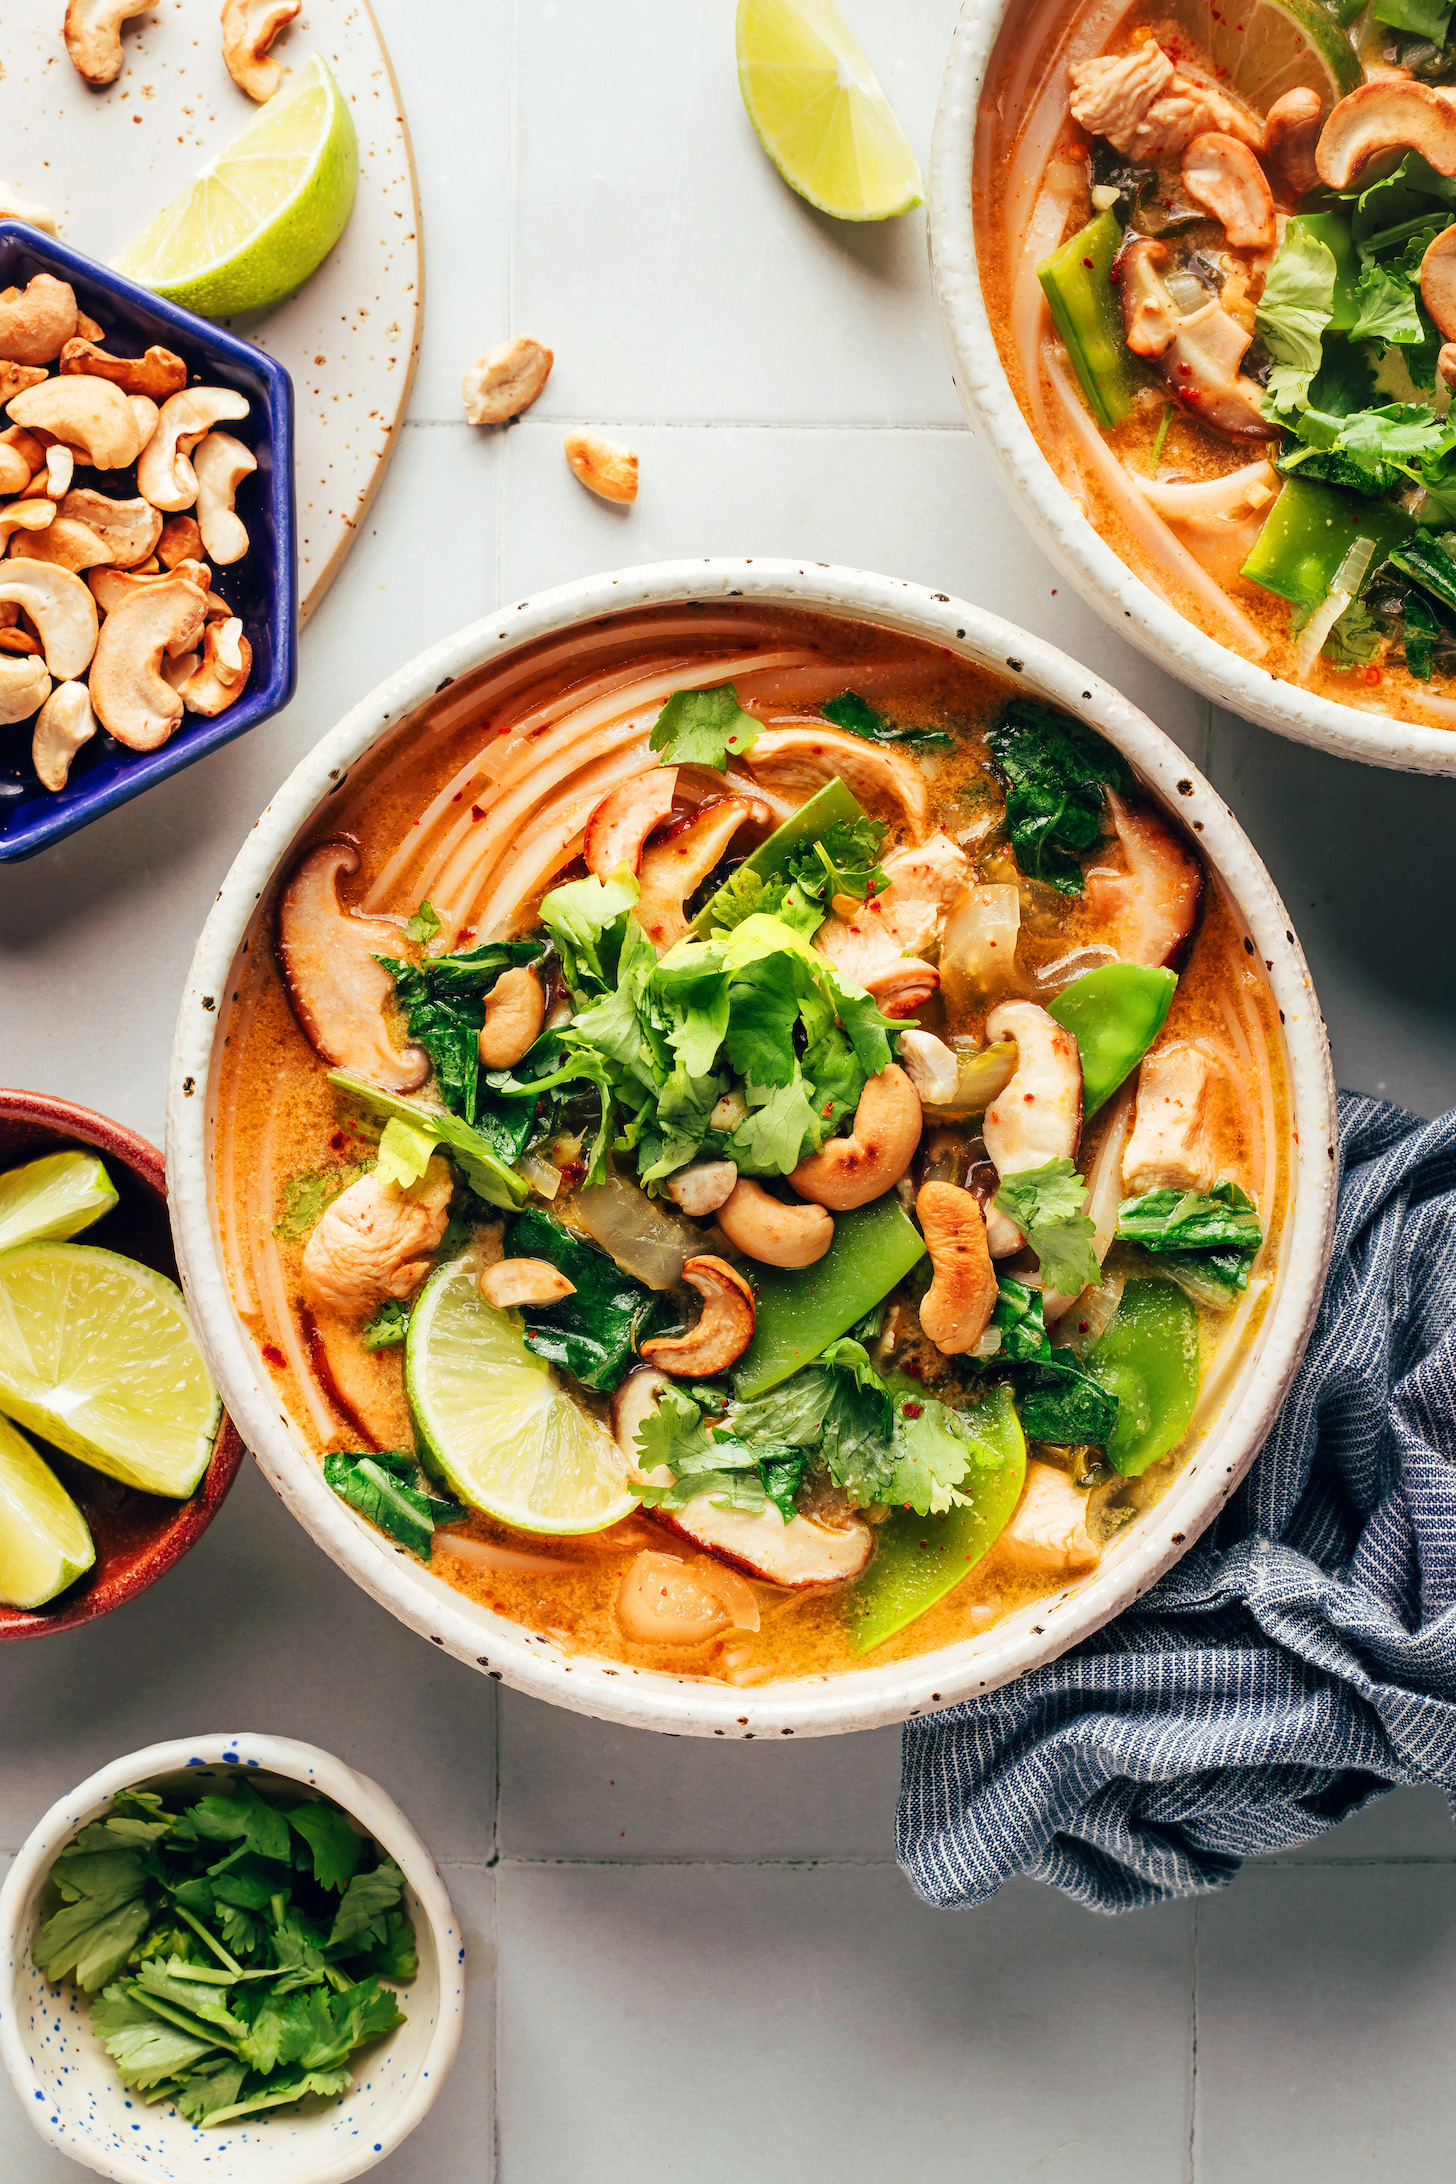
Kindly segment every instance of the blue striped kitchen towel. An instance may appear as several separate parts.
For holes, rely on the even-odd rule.
[[[1303,1845],[1395,1784],[1439,1783],[1456,1809],[1456,1111],[1429,1123],[1386,1103],[1346,1094],[1340,1098],[1342,1170],[1333,1264],[1313,1337],[1295,1384],[1250,1475],[1199,1545],[1132,1609],[1064,1657],[983,1698],[905,1725],[897,1854],[917,1892],[937,1907],[984,1903],[1014,1873],[1036,1877],[1109,1914],[1228,1885],[1243,1858]]]

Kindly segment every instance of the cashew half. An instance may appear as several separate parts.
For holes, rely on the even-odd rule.
[[[0,656],[0,724],[8,725],[30,718],[44,702],[52,687],[51,678],[40,655]]]
[[[44,204],[27,202],[9,182],[0,180],[0,219],[13,219],[55,236],[58,232],[57,216]]]
[[[541,394],[554,363],[553,352],[533,336],[521,335],[486,352],[469,367],[464,375],[462,390],[466,419],[473,425],[500,424],[521,413]]]
[[[142,427],[127,397],[109,381],[81,374],[48,378],[41,384],[32,385],[9,402],[9,413],[15,423],[32,430],[46,432],[81,455],[86,464],[99,469],[123,469],[136,461],[143,444]]]
[[[49,499],[37,497],[13,501],[0,509],[0,550],[19,532],[36,532],[46,529],[55,517],[55,506]]]
[[[597,496],[618,504],[631,504],[637,498],[639,466],[636,451],[610,442],[595,433],[579,433],[566,436],[564,447],[567,461],[577,479]]]
[[[1287,199],[1296,202],[1318,186],[1319,178],[1314,156],[1321,126],[1322,107],[1318,93],[1307,87],[1297,87],[1278,98],[1266,114],[1262,154],[1263,164]]]
[[[757,1182],[741,1177],[718,1212],[718,1226],[731,1245],[751,1259],[773,1266],[795,1268],[817,1263],[827,1253],[835,1235],[833,1219],[820,1205],[788,1204],[775,1198]]]
[[[701,1218],[723,1206],[738,1182],[737,1164],[728,1160],[700,1161],[679,1171],[665,1185],[666,1194],[685,1213],[692,1217]]]
[[[57,793],[67,785],[70,766],[77,751],[97,733],[98,724],[85,683],[71,680],[58,683],[42,706],[34,727],[32,747],[33,764],[44,787]]]
[[[987,1327],[998,1297],[998,1286],[987,1242],[986,1225],[979,1202],[973,1194],[949,1182],[923,1183],[915,1205],[935,1276],[921,1303],[919,1314],[922,1330],[944,1355],[962,1354],[974,1348]]]
[[[575,1285],[549,1261],[535,1258],[516,1258],[499,1261],[480,1272],[476,1286],[488,1303],[500,1310],[527,1304],[541,1305],[555,1302],[575,1293]]]
[[[216,430],[205,435],[191,459],[197,482],[196,516],[205,551],[215,564],[225,566],[241,559],[249,549],[248,530],[234,511],[234,498],[240,482],[258,468],[253,452],[229,434]]]
[[[137,489],[153,506],[170,513],[193,507],[197,497],[197,477],[188,457],[197,444],[221,422],[238,420],[250,413],[248,399],[233,390],[217,386],[199,386],[171,395],[162,406],[156,428],[142,450],[137,469]]]
[[[166,741],[183,716],[183,699],[162,677],[160,667],[163,653],[177,654],[193,647],[201,633],[205,616],[205,596],[196,586],[173,577],[123,600],[106,618],[96,645],[90,681],[92,704],[106,729],[130,749],[152,750]]]
[[[12,538],[10,548],[11,558],[39,561],[77,573],[112,564],[112,553],[106,542],[85,523],[58,514],[49,525]],[[34,503],[20,503],[19,506],[34,506]]]
[[[181,562],[187,560],[201,560],[204,551],[201,533],[194,516],[183,514],[170,517],[161,526],[159,537],[155,543],[155,549],[163,565],[172,570]]]
[[[242,692],[251,670],[252,651],[238,616],[207,622],[201,663],[180,687],[186,711],[212,718],[228,708]]]
[[[67,493],[59,506],[59,516],[79,521],[108,545],[110,563],[122,571],[134,568],[152,554],[163,531],[163,518],[142,497],[120,502],[91,489],[76,489]]]
[[[75,460],[73,450],[57,442],[47,447],[45,454],[45,467],[46,475],[44,491],[52,500],[59,501],[70,490],[74,476]]]
[[[224,0],[221,15],[223,60],[235,84],[260,105],[275,93],[284,72],[278,62],[267,57],[275,39],[301,12],[302,0]]]
[[[1276,238],[1274,201],[1269,182],[1253,151],[1236,137],[1213,130],[1194,137],[1182,156],[1182,183],[1189,196],[1222,223],[1230,247],[1262,250],[1272,248]]]
[[[0,495],[24,494],[29,484],[33,470],[17,449],[8,445],[0,445]]]
[[[0,408],[6,405],[17,395],[32,388],[46,380],[48,376],[44,367],[23,366],[7,362],[0,362]]]
[[[80,577],[63,568],[42,563],[7,561],[0,568],[0,600],[14,601],[28,616],[40,634],[49,672],[59,680],[73,679],[85,670],[97,648],[98,617],[95,600]]]
[[[63,34],[68,54],[81,77],[96,87],[114,82],[121,72],[123,57],[120,32],[123,22],[155,5],[155,0],[67,0]]]
[[[677,1377],[707,1377],[726,1371],[746,1350],[754,1332],[755,1310],[753,1291],[744,1277],[719,1256],[703,1255],[686,1260],[682,1278],[703,1297],[703,1308],[696,1326],[682,1337],[660,1337],[642,1344],[641,1355],[654,1366]]]
[[[1348,189],[1369,160],[1377,154],[1399,148],[1415,149],[1444,177],[1456,176],[1456,111],[1443,94],[1415,79],[1386,77],[1364,81],[1337,103],[1325,122],[1316,147],[1316,166],[1320,180],[1335,191]]]
[[[907,1172],[922,1132],[921,1102],[906,1073],[892,1062],[866,1083],[856,1111],[852,1134],[831,1140],[792,1170],[789,1180],[801,1196],[839,1212],[863,1205],[887,1192]]]
[[[87,338],[68,338],[59,354],[61,374],[85,374],[112,381],[125,395],[143,395],[160,404],[186,386],[186,365],[180,357],[163,346],[150,346],[141,358],[114,355]]]
[[[899,1039],[900,1060],[923,1105],[949,1106],[955,1099],[959,1081],[959,1064],[955,1052],[936,1035],[919,1029],[902,1032]]]
[[[539,1037],[545,1020],[545,995],[538,973],[528,966],[517,966],[502,973],[485,1000],[485,1016],[478,1038],[480,1065],[487,1070],[507,1069],[520,1061]]]
[[[45,365],[57,360],[66,342],[75,334],[78,315],[76,297],[69,285],[44,272],[33,277],[24,289],[12,287],[0,292],[0,358],[22,365]]]
[[[679,770],[675,767],[655,767],[628,780],[610,794],[591,812],[585,827],[582,856],[590,872],[604,880],[624,861],[635,875],[640,871],[644,845],[648,835],[666,820],[671,810]]]

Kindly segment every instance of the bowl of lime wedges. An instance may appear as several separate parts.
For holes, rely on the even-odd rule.
[[[198,1351],[179,1287],[167,1216],[162,1155],[143,1138],[97,1114],[47,1095],[0,1089],[0,1642],[53,1634],[104,1615],[149,1588],[200,1537],[232,1485],[244,1451]]]

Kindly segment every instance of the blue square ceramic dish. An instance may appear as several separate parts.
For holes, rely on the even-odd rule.
[[[140,353],[155,342],[173,350],[187,362],[190,381],[226,385],[249,397],[250,413],[228,429],[250,446],[259,466],[239,490],[237,506],[251,536],[248,556],[220,573],[216,586],[242,621],[253,653],[252,671],[243,697],[216,718],[187,715],[168,743],[148,753],[127,750],[102,731],[78,753],[67,788],[55,794],[41,786],[30,763],[30,723],[0,729],[0,863],[22,859],[74,831],[273,715],[289,701],[295,689],[298,617],[294,493],[292,385],[287,370],[256,347],[168,302],[28,225],[0,220],[0,287],[23,284],[42,271],[71,284],[82,310],[103,328],[103,344],[119,353]],[[96,474],[103,490],[127,495],[126,473]]]

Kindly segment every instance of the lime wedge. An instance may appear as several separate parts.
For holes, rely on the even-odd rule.
[[[1209,56],[1220,82],[1227,82],[1262,115],[1287,91],[1304,86],[1318,91],[1326,105],[1332,105],[1363,81],[1363,71],[1348,36],[1316,0],[1252,0],[1250,5],[1220,10],[1212,0],[1180,0],[1174,15]]]
[[[72,1237],[114,1209],[119,1197],[101,1160],[94,1155],[74,1150],[47,1155],[0,1176],[0,1250],[22,1243],[45,1239],[63,1240]]]
[[[598,1531],[621,1520],[638,1506],[624,1485],[625,1465],[609,1432],[565,1394],[551,1370],[525,1347],[519,1315],[491,1307],[478,1292],[471,1263],[463,1258],[444,1265],[430,1278],[411,1313],[405,1355],[405,1389],[416,1428],[437,1471],[464,1502],[512,1526],[535,1533],[572,1534]]]
[[[315,52],[294,78],[270,99],[254,121],[174,199],[115,261],[118,270],[182,306],[214,318],[273,306],[307,280],[333,247],[347,224],[358,179],[358,144],[352,116],[325,61]]]
[[[181,1500],[193,1492],[207,1466],[222,1409],[193,1334],[180,1290],[163,1275],[119,1254],[69,1242],[38,1242],[0,1254],[0,1412],[83,1461],[132,1487]]]
[[[861,47],[831,0],[740,0],[737,18],[737,51],[740,85],[748,115],[767,152],[791,187],[819,210],[839,218],[860,221],[879,220],[908,211],[923,201],[923,183],[916,157]]]
[[[84,1516],[30,1442],[7,1420],[0,1416],[0,1604],[23,1609],[36,1609],[54,1598],[95,1563],[94,1545]]]

